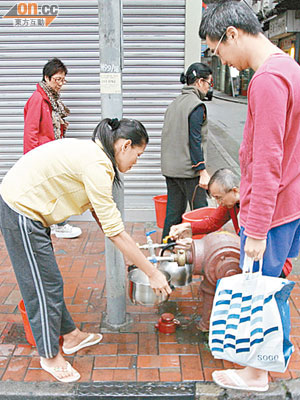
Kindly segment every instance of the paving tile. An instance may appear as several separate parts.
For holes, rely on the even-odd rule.
[[[96,356],[95,359],[94,369],[101,368],[107,369],[110,368],[120,369],[125,368],[131,368],[134,362],[133,360],[133,356]]]
[[[28,344],[20,344],[15,347],[14,353],[13,353],[15,357],[18,356],[29,356],[33,357],[38,354],[36,347],[34,347]]]
[[[14,351],[15,347],[15,345],[11,344],[0,344],[0,356],[11,356]]]
[[[16,290],[12,290],[10,294],[8,296],[5,302],[5,304],[10,305],[17,305],[22,298],[22,297],[18,289],[14,289]],[[1,289],[0,287],[0,291],[1,293]]]
[[[180,356],[181,367],[182,373],[182,380],[187,381],[192,381],[196,380],[198,381],[202,381],[204,380],[204,376],[202,370],[201,361],[199,356],[191,356],[188,355],[184,356]]]
[[[138,337],[139,336],[135,333],[106,333],[103,338],[102,343],[137,343]]]
[[[24,381],[25,382],[40,382],[45,381],[52,382],[56,382],[56,379],[51,375],[45,371],[41,369],[28,369],[25,376]]]
[[[137,372],[137,381],[150,382],[160,381],[160,379],[159,370],[154,368],[150,369],[138,369]]]
[[[73,367],[79,372],[81,376],[80,381],[83,382],[90,381],[92,374],[94,363],[94,357],[90,356],[79,356],[74,358]]]
[[[96,382],[97,381],[113,381],[114,371],[113,369],[94,369],[92,373],[92,381]]]
[[[115,369],[117,370],[113,370],[113,380],[116,381],[136,381],[136,370],[134,369],[128,369],[124,370],[120,369]]]
[[[0,357],[0,367],[1,369],[6,368],[7,364],[8,364],[9,358],[7,357]]]
[[[2,378],[3,381],[10,380],[17,381],[21,381],[23,380],[30,362],[30,358],[28,357],[12,357],[10,360],[5,372]]]
[[[177,355],[139,355],[138,358],[137,363],[137,367],[140,368],[168,368],[166,367],[175,368],[180,367],[180,363],[179,356]]]
[[[153,355],[158,354],[158,347],[157,338],[155,334],[139,333],[138,338],[138,354],[149,354]]]
[[[277,380],[287,379],[291,379],[291,375],[289,370],[286,370],[285,373],[269,372],[269,374],[275,382]]]
[[[160,381],[166,382],[170,382],[181,381],[181,374],[180,369],[162,368],[160,370]]]
[[[213,381],[212,376],[212,372],[218,369],[221,369],[219,368],[211,368],[205,367],[203,368],[204,380],[207,381]]]
[[[0,304],[0,313],[7,314],[13,314],[15,311],[17,307],[17,305],[15,304],[7,304],[5,300],[5,304]]]
[[[118,348],[117,353],[121,355],[122,354],[132,354],[136,355],[137,353],[137,344],[133,344],[121,343],[122,344],[118,344]]]
[[[18,323],[22,323],[22,318],[20,314],[2,313],[0,311],[0,322],[7,322]]]
[[[39,369],[41,368],[40,363],[40,358],[37,354],[37,356],[31,358],[31,361],[29,365],[29,369]]]
[[[164,343],[159,345],[159,354],[199,354],[199,350],[197,345],[187,344],[177,344],[179,343],[165,344]]]
[[[159,342],[162,343],[177,343],[177,338],[176,333],[172,334],[166,334],[159,332],[158,331]]]

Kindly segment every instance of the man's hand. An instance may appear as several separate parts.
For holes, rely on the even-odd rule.
[[[209,174],[207,172],[205,168],[204,170],[200,170],[199,186],[202,188],[206,190],[208,189],[208,185],[210,178]]]
[[[256,261],[262,259],[266,248],[266,239],[256,239],[249,237],[247,237],[245,243],[244,250],[247,255],[248,256]]]
[[[176,249],[190,250],[192,246],[193,239],[189,237],[185,237],[187,238],[180,239],[176,241]]]
[[[192,233],[191,224],[189,223],[182,223],[180,224],[171,226],[169,234],[170,237],[174,240],[186,238],[190,238],[192,237]]]

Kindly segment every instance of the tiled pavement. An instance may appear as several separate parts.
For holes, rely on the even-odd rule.
[[[163,308],[135,306],[127,299],[127,310],[132,322],[118,331],[104,329],[104,338],[100,344],[80,351],[73,356],[67,358],[81,373],[81,382],[113,381],[140,382],[170,382],[211,381],[211,373],[215,368],[232,367],[231,363],[213,359],[207,346],[206,337],[195,329],[195,322],[201,314],[201,300],[198,296],[198,290],[201,277],[195,275],[192,285],[182,288],[177,288],[172,294],[168,303]],[[106,307],[104,245],[104,236],[93,222],[78,222],[78,226],[82,228],[83,233],[79,238],[70,240],[53,238],[55,251],[65,284],[65,300],[77,326],[84,331],[99,332],[103,324]],[[27,344],[24,334],[21,316],[17,307],[20,298],[20,294],[1,235],[0,237],[0,380],[5,381],[30,382],[51,381],[55,380],[40,368],[38,355],[36,349]],[[291,296],[292,340],[295,346],[295,351],[291,359],[288,370],[283,374],[271,373],[269,378],[273,381],[300,377],[300,287],[299,276],[293,274],[292,279],[297,282]],[[173,312],[182,323],[182,327],[178,328],[176,334],[166,335],[156,331],[155,326],[160,314],[165,311]],[[138,243],[145,243],[145,226],[140,223],[127,223],[127,229]],[[161,235],[157,231],[157,241]]]

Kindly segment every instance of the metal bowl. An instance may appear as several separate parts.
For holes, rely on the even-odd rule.
[[[167,272],[171,277],[171,279],[170,283],[175,287],[180,287],[189,285],[192,281],[193,265],[191,264],[185,264],[184,266],[180,266],[175,262],[166,261],[162,261],[161,263],[160,261],[160,270]]]
[[[148,276],[141,270],[137,268],[133,268],[128,272],[129,286],[129,297],[133,304],[137,304],[145,306],[156,306],[168,300],[169,296],[168,294],[162,294],[156,295],[150,285]],[[161,271],[165,276],[169,284],[171,279],[170,274],[164,271]]]

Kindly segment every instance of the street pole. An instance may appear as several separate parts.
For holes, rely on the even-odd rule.
[[[100,61],[100,81],[102,118],[117,118],[121,119],[123,111],[122,106],[121,74],[122,66],[122,0],[98,0],[99,18]],[[116,328],[124,324],[126,320],[126,309],[125,268],[123,257],[121,253],[108,238],[105,238],[106,277],[107,309],[106,323]],[[114,199],[123,218],[124,215],[124,200],[123,181],[121,187],[114,186],[113,191]]]

